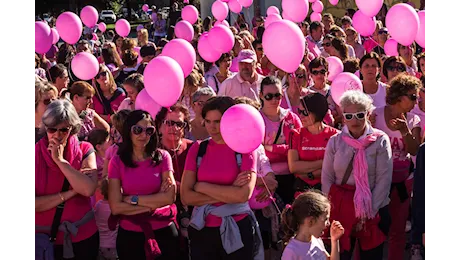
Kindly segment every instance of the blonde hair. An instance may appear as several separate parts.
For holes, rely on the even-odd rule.
[[[140,32],[142,36],[142,38],[140,41],[138,38],[138,46],[142,47],[143,46],[148,44],[148,33],[147,29],[144,28],[144,29],[139,30],[139,34]]]
[[[98,73],[101,73],[103,69],[104,70],[107,71],[107,76],[109,80],[110,92],[112,94],[116,91],[117,87],[117,86],[114,79],[112,74],[108,68],[105,64],[99,64],[99,69]],[[100,87],[98,82],[97,81],[95,82],[96,86]]]
[[[58,92],[57,88],[48,82],[46,81],[36,81],[35,84],[35,108],[37,108],[39,103],[43,96],[46,92],[53,91],[57,98],[58,94]]]
[[[238,34],[241,38],[247,37],[251,43],[252,42],[255,40],[254,38],[249,31],[244,30],[242,31]]]

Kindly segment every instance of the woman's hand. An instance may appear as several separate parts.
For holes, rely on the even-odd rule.
[[[63,155],[64,147],[56,138],[53,138],[49,140],[48,150],[51,152],[52,158],[56,164],[60,162],[64,161]]]
[[[123,201],[124,202],[130,204],[131,204],[132,196],[124,196],[122,197]]]
[[[245,185],[250,182],[251,176],[251,175],[252,174],[243,172],[239,174],[235,180],[232,185],[240,187]]]
[[[407,125],[407,121],[405,116],[403,115],[405,114],[401,114],[401,117],[403,118],[399,118],[391,119],[389,122],[389,124],[395,129],[401,132],[401,134],[405,134],[410,131],[409,130]]]
[[[338,221],[333,221],[332,225],[331,223],[330,231],[331,239],[332,241],[336,241],[339,240],[344,233],[344,229],[340,222]]]
[[[161,185],[160,192],[165,193],[167,193],[172,187],[173,189],[173,184],[171,179],[169,178],[167,178],[167,179],[163,181]]]
[[[273,194],[276,189],[278,185],[278,183],[275,178],[274,173],[270,173],[263,177],[258,177],[256,181],[256,186],[258,187],[262,187],[263,191],[256,197],[256,200],[260,202],[265,201],[270,198],[270,195]],[[264,180],[267,186],[269,190],[268,192],[267,189],[264,184]],[[261,179],[264,178],[263,180]]]

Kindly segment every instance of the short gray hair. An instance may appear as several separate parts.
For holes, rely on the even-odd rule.
[[[72,128],[70,135],[75,134],[79,132],[82,125],[82,121],[79,116],[74,107],[70,102],[64,99],[58,99],[49,104],[47,108],[42,117],[43,129],[46,125],[46,127],[55,127],[63,122],[67,122]]]
[[[345,92],[340,100],[340,105],[343,111],[344,110],[346,106],[347,107],[351,105],[357,105],[361,107],[367,111],[370,111],[373,106],[373,100],[366,94],[361,91],[351,90]]]
[[[192,102],[196,102],[202,96],[208,96],[212,97],[216,96],[216,93],[209,87],[203,87],[201,88],[200,88],[196,91],[194,93],[192,97]]]

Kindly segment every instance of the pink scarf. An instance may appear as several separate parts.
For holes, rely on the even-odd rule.
[[[373,129],[374,132],[363,139],[359,140],[352,138],[347,135],[343,134],[342,139],[349,145],[354,148],[358,150],[354,158],[353,165],[353,173],[355,181],[356,189],[354,194],[355,216],[361,219],[372,219],[374,216],[372,206],[372,194],[369,186],[368,175],[368,167],[365,150],[368,146],[377,140],[382,134],[384,133],[376,129]]]
[[[36,144],[35,149],[35,165],[36,177],[40,184],[39,186],[41,190],[39,191],[40,195],[46,191],[47,179],[49,175],[48,172],[58,172],[63,174],[52,158],[51,153],[48,149],[48,138],[45,136]],[[74,135],[68,138],[66,146],[64,150],[64,158],[70,163],[73,168],[77,169],[81,168],[82,157],[82,153],[77,137]]]

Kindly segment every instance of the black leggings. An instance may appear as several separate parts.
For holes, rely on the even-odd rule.
[[[383,258],[383,253],[384,245],[382,242],[382,244],[372,249],[364,251],[365,250],[360,249],[360,259],[367,260],[367,259],[378,260],[382,260]],[[351,247],[350,251],[344,251],[344,252],[340,254],[340,259],[343,260],[351,260],[353,256],[354,246],[355,248],[356,239],[352,238],[351,241]]]
[[[98,255],[99,251],[99,232],[97,232],[87,239],[79,242],[73,243],[72,244],[75,257],[71,259],[76,260],[97,260]],[[54,256],[55,260],[59,260],[63,259],[63,245],[54,245]]]
[[[285,204],[291,204],[293,201],[295,192],[294,187],[295,176],[292,174],[288,174],[286,175],[275,175],[275,177],[278,183],[278,188],[277,186],[276,192],[281,198]]]
[[[191,260],[205,260],[209,259],[232,260],[252,260],[255,246],[255,234],[256,236],[255,228],[252,224],[249,215],[243,219],[237,222],[240,231],[242,242],[244,247],[230,254],[227,254],[222,244],[219,227],[205,227],[199,231],[190,226],[189,225],[188,231],[190,242],[190,250]]]
[[[119,260],[145,260],[146,258],[144,249],[145,237],[143,232],[136,232],[125,230],[119,226],[116,244],[117,251]],[[169,226],[161,229],[154,230],[155,238],[161,251],[161,256],[155,259],[160,260],[175,260],[179,259],[179,238],[178,231],[174,223]]]

